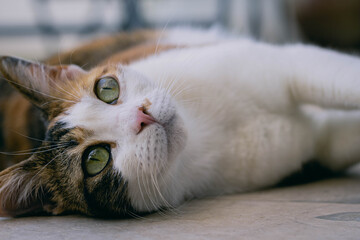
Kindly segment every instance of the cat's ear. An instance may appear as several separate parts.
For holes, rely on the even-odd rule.
[[[42,173],[43,167],[38,164],[35,159],[30,158],[5,170],[0,173],[0,217],[13,217],[23,215],[27,215],[38,214],[42,212],[52,212],[56,209],[55,204],[50,201],[51,195],[47,186],[46,185],[46,179],[43,179]]]
[[[3,78],[13,85],[34,104],[40,108],[45,109],[49,102],[56,100],[72,101],[74,96],[70,93],[67,94],[67,86],[72,86],[66,84],[77,79],[87,72],[75,65],[66,65],[52,66],[36,62],[32,62],[17,58],[5,56],[0,58],[0,77]]]

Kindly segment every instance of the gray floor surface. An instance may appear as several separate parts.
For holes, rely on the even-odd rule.
[[[89,240],[94,239],[278,239],[335,239],[360,239],[360,168],[345,177],[324,180],[302,185],[271,189],[252,193],[218,197],[188,202],[175,211],[164,214],[154,214],[141,219],[115,220],[105,220],[73,215],[69,216],[14,218],[0,218],[0,239],[85,239]]]

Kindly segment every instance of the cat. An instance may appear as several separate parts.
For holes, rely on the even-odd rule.
[[[206,30],[184,29],[174,29],[163,31],[147,31],[120,35],[100,40],[48,59],[44,64],[6,56],[0,58],[0,71],[4,79],[15,87],[33,105],[30,111],[43,126],[30,140],[42,139],[41,145],[26,159],[0,172],[0,216],[18,216],[45,212],[56,215],[71,212],[103,217],[125,217],[175,207],[189,199],[215,195],[247,192],[274,185],[312,159],[317,159],[320,164],[334,171],[340,171],[360,161],[360,81],[360,60],[356,57],[317,47],[301,44],[277,46]]]

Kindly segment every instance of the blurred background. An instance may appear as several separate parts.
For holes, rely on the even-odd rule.
[[[0,55],[13,55],[40,60],[50,55],[77,45],[92,38],[121,31],[128,31],[141,28],[168,28],[175,25],[188,25],[206,27],[218,25],[230,32],[277,44],[293,42],[305,42],[350,52],[357,53],[360,48],[360,0],[0,0]]]

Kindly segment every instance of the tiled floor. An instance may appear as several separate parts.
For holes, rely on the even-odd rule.
[[[0,239],[88,239],[193,239],[328,239],[360,239],[360,169],[358,168],[346,177],[325,180],[303,185],[281,188],[276,188],[253,193],[219,197],[210,199],[198,200],[186,203],[175,212],[163,214],[155,214],[142,219],[118,220],[104,220],[78,216],[44,217],[35,217],[12,219],[0,219]]]

